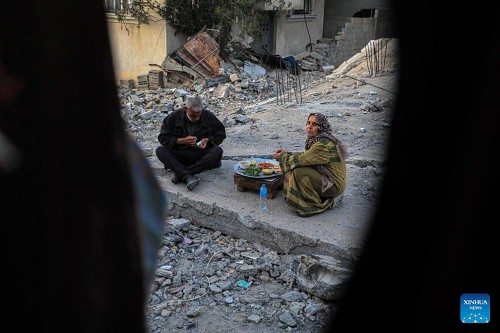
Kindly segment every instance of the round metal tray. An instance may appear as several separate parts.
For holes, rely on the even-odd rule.
[[[283,173],[279,173],[273,172],[272,174],[268,175],[263,174],[257,175],[248,175],[243,173],[245,169],[240,169],[239,162],[234,165],[234,171],[238,174],[246,177],[253,178],[261,179],[264,178],[270,178],[275,177],[282,174]],[[275,165],[279,165],[279,162],[275,160],[269,159],[256,158],[254,159],[257,163],[264,162],[271,163]],[[245,160],[248,161],[250,160]]]

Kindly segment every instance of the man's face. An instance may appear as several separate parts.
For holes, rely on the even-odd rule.
[[[185,107],[185,111],[188,117],[191,122],[197,122],[200,120],[202,113],[203,112],[196,112],[187,107]]]

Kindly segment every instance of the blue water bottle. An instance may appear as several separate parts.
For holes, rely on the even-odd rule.
[[[259,208],[264,211],[267,211],[267,188],[265,184],[262,184],[261,188],[260,189],[260,195]]]

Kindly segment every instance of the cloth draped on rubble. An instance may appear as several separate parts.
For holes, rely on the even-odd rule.
[[[337,151],[336,145],[331,141],[327,139],[322,139],[312,145],[308,150],[299,153],[295,152],[290,152],[283,154],[280,158],[280,165],[285,175],[283,190],[285,201],[289,206],[295,210],[308,215],[320,213],[329,208],[334,202],[334,198],[343,193],[346,186],[346,170],[345,163],[342,162]],[[322,192],[323,177],[312,167],[319,164],[323,165],[332,174],[333,184],[324,192]]]
[[[161,238],[163,233],[164,219],[167,208],[167,196],[162,190],[156,179],[148,162],[137,143],[128,135],[127,150],[135,192],[135,200],[137,204],[137,216],[139,223],[138,227],[143,261],[143,265],[144,287],[147,294],[154,279],[158,255],[158,250],[161,245]]]

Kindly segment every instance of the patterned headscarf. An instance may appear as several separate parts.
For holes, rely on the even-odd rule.
[[[323,138],[330,140],[336,145],[339,156],[342,162],[349,156],[347,151],[347,147],[338,139],[333,135],[331,126],[326,117],[326,116],[321,113],[315,112],[317,113],[309,113],[308,119],[312,116],[316,116],[316,121],[318,125],[318,134],[313,137],[308,137],[305,142],[305,150],[307,150],[315,143]],[[333,182],[333,177],[323,165],[317,165],[313,167],[322,175],[322,188],[323,192],[327,189],[332,186]]]
[[[308,120],[312,116],[316,116],[316,121],[318,125],[318,134],[313,137],[308,137],[305,142],[305,150],[307,150],[316,142],[323,138],[325,138],[330,140],[337,144],[339,141],[332,133],[331,125],[329,123],[325,115],[321,113],[309,113]]]

